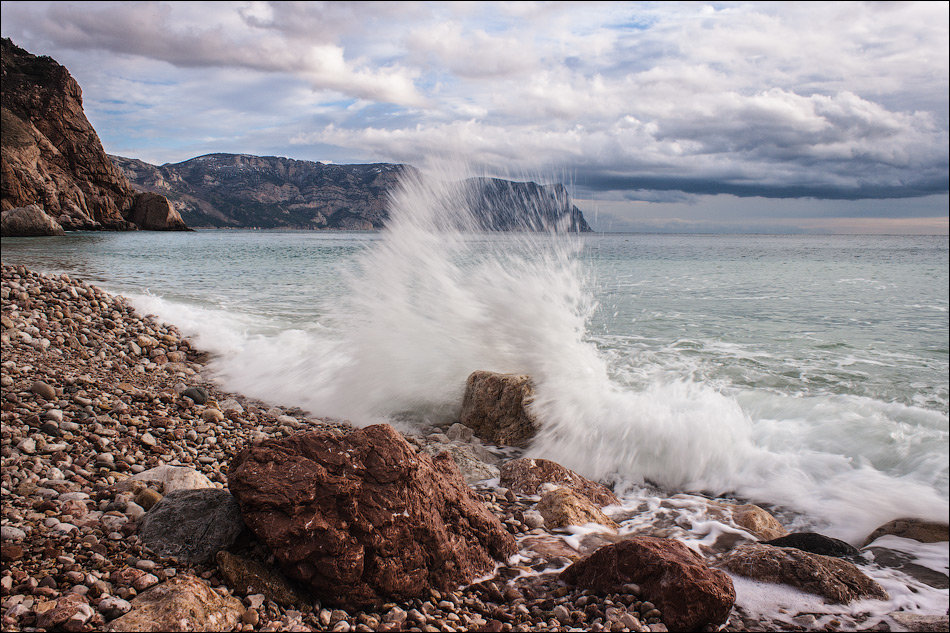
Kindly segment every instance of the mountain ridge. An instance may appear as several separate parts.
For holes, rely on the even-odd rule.
[[[347,164],[325,163],[281,157],[246,154],[210,153],[173,164],[153,165],[144,161],[114,155],[109,156],[137,188],[166,196],[189,225],[194,227],[377,230],[383,228],[388,217],[388,197],[404,175],[415,175],[419,172],[411,165],[386,163]],[[494,231],[523,230],[562,230],[586,233],[591,230],[579,209],[572,204],[563,185],[547,185],[486,178],[474,180],[471,202],[480,229]]]

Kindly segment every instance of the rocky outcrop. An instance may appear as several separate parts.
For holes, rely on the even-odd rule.
[[[7,237],[20,237],[64,235],[64,231],[61,225],[47,214],[38,205],[27,205],[29,206],[2,210],[0,217],[0,235]]]
[[[662,613],[664,624],[674,631],[696,631],[708,626],[718,626],[726,621],[736,597],[732,582],[726,573],[708,567],[702,557],[677,540],[652,537],[634,537],[602,548],[588,557],[572,564],[560,576],[565,582],[602,593],[617,592],[630,582],[638,585],[643,598],[652,602]]]
[[[774,516],[759,506],[753,504],[735,505],[731,508],[734,522],[754,535],[761,540],[768,540],[784,537],[789,533]]]
[[[38,57],[16,46],[8,39],[2,39],[2,99],[2,121],[0,206],[5,210],[35,204],[40,206],[66,230],[133,230],[137,226],[128,216],[135,207],[136,193],[121,171],[111,161],[104,151],[98,136],[84,114],[81,89],[66,69],[49,57]]]
[[[525,448],[538,430],[538,423],[527,408],[534,394],[531,378],[525,375],[503,374],[485,371],[475,371],[468,377],[459,420],[460,423],[471,428],[478,437],[495,444]]]
[[[187,230],[187,227],[179,214],[164,196],[153,193],[145,192],[136,195],[134,205],[129,215],[129,219],[139,227],[145,230],[161,231],[176,230]]]
[[[946,523],[909,518],[902,518],[893,520],[877,528],[864,540],[863,547],[882,536],[891,535],[914,540],[925,543],[946,541],[950,540],[950,526]]]
[[[202,563],[213,559],[217,552],[231,546],[236,540],[244,528],[240,509],[232,496],[227,491],[214,488],[189,490],[179,490],[166,494],[145,516],[140,527],[139,534],[146,546],[160,555],[188,564]]]
[[[149,632],[172,631],[230,631],[236,626],[245,610],[240,600],[233,597],[220,595],[203,581],[191,575],[177,576],[138,595],[132,602],[132,609],[126,614],[111,621],[105,631],[138,631]]]
[[[386,163],[339,165],[269,156],[215,153],[157,167],[136,159],[112,156],[114,162],[137,188],[166,196],[190,226],[205,227],[379,230],[388,220],[388,198],[404,175],[417,173],[412,166]],[[588,224],[562,185],[544,186],[531,182],[518,182],[496,179],[470,179],[463,187],[472,213],[473,225],[461,228],[488,231],[590,231]]]
[[[613,492],[605,486],[591,481],[553,461],[537,458],[519,458],[505,463],[500,471],[500,483],[516,493],[530,495],[540,494],[540,487],[544,484],[549,483],[570,489],[585,497],[598,506],[605,506],[619,503],[619,500]]]
[[[266,566],[258,561],[223,550],[217,553],[216,558],[218,569],[228,586],[242,595],[262,594],[266,599],[285,606],[290,606],[308,603],[307,598],[295,589],[286,578],[270,567]]]
[[[324,603],[346,606],[374,605],[428,595],[429,590],[454,588],[494,569],[496,559],[505,559],[515,551],[514,539],[494,516],[472,493],[447,453],[433,457],[418,453],[389,425],[375,425],[339,437],[330,433],[300,433],[281,440],[265,440],[246,449],[232,461],[228,477],[230,490],[238,498],[247,526],[269,547],[286,575],[310,588]]]
[[[832,557],[809,553],[798,549],[778,547],[762,544],[747,544],[734,549],[723,557],[721,564],[724,568],[736,574],[764,582],[789,585],[803,591],[821,596],[831,603],[846,604],[859,598],[887,599],[887,594],[877,583],[865,575],[852,563]]]

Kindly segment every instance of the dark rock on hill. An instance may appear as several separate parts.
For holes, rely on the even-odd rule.
[[[81,89],[66,69],[51,58],[33,55],[3,38],[0,57],[2,132],[0,203],[4,211],[35,204],[67,230],[87,229],[132,230],[139,228],[130,216],[136,205],[138,195],[120,170],[109,160],[94,129],[84,115]],[[157,218],[154,210],[149,216],[152,229],[159,223],[166,229],[186,229],[178,214],[170,210],[165,218]]]
[[[370,230],[380,230],[387,220],[389,195],[404,175],[416,174],[412,166],[386,163],[344,165],[239,154],[209,154],[178,163],[155,166],[136,159],[111,157],[137,188],[166,196],[190,226],[209,227]],[[565,188],[493,179],[472,179],[466,183],[468,202],[478,221],[469,229],[497,231],[558,229],[572,231],[590,231],[580,211],[571,204]]]

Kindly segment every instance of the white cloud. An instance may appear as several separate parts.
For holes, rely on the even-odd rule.
[[[430,154],[455,151],[480,164],[499,168],[574,170],[596,187],[658,188],[664,190],[753,192],[768,195],[887,196],[945,190],[948,177],[948,5],[944,3],[629,3],[105,3],[3,3],[3,33],[34,52],[52,54],[68,66],[99,73],[90,85],[120,100],[130,59],[154,73],[161,63],[174,65],[158,73],[171,81],[159,92],[133,88],[119,113],[91,112],[98,123],[132,116],[157,144],[165,134],[169,146],[194,147],[156,114],[173,112],[176,100],[187,110],[180,126],[192,138],[232,136],[245,152],[262,151],[342,162],[369,158],[420,163]],[[92,107],[108,109],[105,98],[93,96]],[[93,70],[90,55],[102,65]]]

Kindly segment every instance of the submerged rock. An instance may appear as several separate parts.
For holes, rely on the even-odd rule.
[[[893,520],[875,529],[864,541],[862,547],[885,535],[892,535],[925,543],[946,541],[950,540],[950,526],[946,523],[910,518],[903,518]]]
[[[764,582],[789,585],[806,592],[821,596],[831,603],[846,604],[859,598],[887,599],[888,595],[876,582],[864,574],[852,563],[833,557],[810,553],[794,548],[777,547],[760,543],[740,546],[723,557],[721,565],[733,573]]]
[[[591,481],[553,461],[537,458],[520,458],[505,463],[501,469],[500,477],[501,485],[517,493],[531,495],[539,494],[539,488],[547,482],[570,489],[585,497],[598,506],[617,504],[619,500],[613,492],[605,486]]]
[[[246,449],[232,461],[228,477],[230,489],[239,500],[247,526],[271,549],[285,574],[309,587],[324,603],[345,606],[365,606],[428,595],[430,590],[452,589],[494,569],[496,559],[505,559],[515,551],[515,540],[466,485],[451,457],[444,453],[434,457],[417,453],[390,425],[375,425],[341,436],[317,432],[296,434],[279,440],[265,440]]]
[[[736,597],[731,579],[721,571],[708,567],[702,557],[677,540],[653,537],[635,537],[600,548],[588,557],[571,565],[559,577],[566,582],[602,593],[617,592],[630,582],[638,585],[642,596],[654,604],[661,611],[664,624],[672,630],[693,631],[723,624],[728,617]]]
[[[533,396],[533,385],[530,377],[524,375],[502,374],[485,371],[475,371],[468,377],[460,417],[460,423],[471,428],[479,438],[496,444],[525,448],[537,432],[539,425],[527,408]]]
[[[223,596],[213,590],[208,584],[193,576],[183,575],[175,577],[140,594],[131,603],[133,610],[107,624],[106,631],[142,631],[149,632],[172,631],[231,631],[239,622],[245,610],[240,600],[230,596]]]

